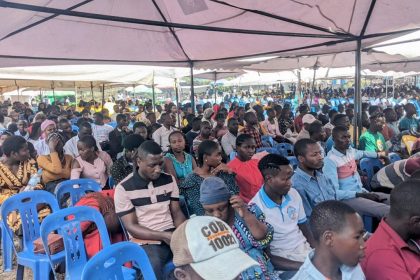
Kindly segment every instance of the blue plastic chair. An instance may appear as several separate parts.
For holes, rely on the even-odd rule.
[[[111,121],[113,122],[109,122],[108,125],[109,125],[115,129],[117,126],[117,122],[115,121]]]
[[[23,279],[24,267],[27,267],[31,269],[33,273],[33,279],[37,280],[48,279],[51,269],[48,257],[44,254],[36,254],[32,251],[34,250],[33,242],[40,237],[40,224],[38,217],[37,206],[42,205],[40,204],[49,206],[53,213],[59,210],[58,204],[56,198],[50,193],[46,191],[38,190],[19,193],[5,200],[1,206],[1,215],[3,228],[6,229],[7,236],[12,243],[17,259],[18,268],[16,274],[16,279]],[[19,253],[14,246],[12,232],[7,223],[7,218],[11,212],[19,212],[22,223],[22,230],[23,234],[22,243],[23,247]],[[61,252],[51,256],[51,261],[54,265],[64,261],[64,253]]]
[[[401,160],[401,157],[396,153],[389,153],[389,155],[388,156],[392,164],[393,163],[397,161]]]
[[[105,222],[100,212],[93,208],[86,206],[79,206],[63,209],[51,214],[46,217],[41,225],[40,229],[41,237],[49,259],[51,256],[47,247],[48,238],[48,234],[55,231],[62,236],[64,245],[64,250],[66,270],[66,279],[80,279],[82,274],[83,269],[88,260],[81,228],[81,223],[87,221],[93,222],[96,226],[99,232],[103,248],[110,246],[110,240]],[[53,268],[52,259],[50,263]]]
[[[102,280],[127,279],[124,274],[123,264],[127,262],[134,262],[134,266],[140,269],[144,279],[151,280],[157,280],[147,255],[140,245],[130,242],[120,242],[105,248],[90,259],[83,269],[82,280],[89,280],[93,279],[98,280]]]
[[[6,231],[9,229],[4,228],[3,224],[1,223],[0,222],[1,242],[1,246],[3,261],[3,270],[6,272],[10,272],[12,269],[12,261],[13,255],[12,251],[13,249],[13,245]]]
[[[256,149],[256,153],[262,152],[265,151],[265,152],[277,154],[278,152],[276,148],[268,147],[263,147]]]
[[[73,124],[71,127],[72,127],[72,131],[75,133],[78,133],[79,131],[79,127],[78,126]]]
[[[272,137],[267,135],[263,135],[261,138],[261,139],[264,145],[264,143],[266,143],[270,146],[268,147],[274,147],[275,145],[274,139]]]
[[[65,208],[61,204],[61,203],[65,195],[68,194],[70,195],[70,206],[74,206],[87,192],[98,192],[102,190],[101,186],[95,181],[91,179],[77,179],[75,180],[67,180],[58,184],[55,190],[55,194],[59,203],[61,208]]]
[[[298,167],[298,161],[296,157],[294,156],[288,156],[287,158],[290,162],[290,163],[292,166],[294,170]]]
[[[278,154],[279,154],[285,157],[292,156],[294,155],[294,148],[292,144],[286,143],[278,143],[280,144],[276,145],[276,150],[277,148]]]
[[[366,174],[367,178],[367,183],[366,187],[370,190],[370,183],[375,173],[379,171],[383,166],[382,162],[378,159],[374,158],[362,158],[360,162],[360,168],[363,173]]]

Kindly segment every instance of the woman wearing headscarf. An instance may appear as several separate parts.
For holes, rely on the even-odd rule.
[[[42,176],[42,180],[41,180],[44,185],[46,190],[52,193],[54,193],[56,185],[61,182],[70,178],[72,159],[73,161],[72,155],[64,155],[64,137],[60,133],[54,132],[49,134],[46,141],[48,145],[50,151],[50,155],[42,155],[38,156],[37,161],[39,168],[43,168]]]
[[[42,122],[40,127],[41,131],[41,135],[39,140],[38,141],[34,143],[34,147],[37,152],[38,155],[49,155],[50,151],[49,146],[46,140],[49,134],[54,133],[57,129],[56,124],[54,121],[50,120],[47,119]]]

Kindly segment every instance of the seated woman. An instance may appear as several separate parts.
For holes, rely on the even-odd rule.
[[[103,188],[106,186],[109,175],[110,170],[112,163],[111,157],[105,152],[99,151],[97,146],[96,141],[93,136],[89,135],[80,138],[77,144],[77,147],[80,155],[73,160],[71,174],[70,179],[89,178],[94,180],[100,184]]]
[[[19,136],[12,135],[5,140],[2,146],[4,155],[0,160],[0,205],[8,198],[24,190],[32,176],[36,176],[38,170],[37,169],[36,162],[30,159],[28,145],[25,139]],[[9,218],[10,225],[13,230],[17,230],[21,224],[18,215],[11,215]],[[39,216],[43,218],[50,212],[47,208],[39,212]],[[42,189],[42,185],[38,184],[33,189]]]
[[[179,131],[174,131],[168,137],[170,148],[165,155],[164,160],[164,170],[175,178],[179,185],[196,167],[196,163],[194,158],[189,154],[185,152],[186,142],[185,137],[183,133]]]
[[[260,265],[247,269],[241,273],[241,279],[279,279],[277,274],[267,255],[264,253],[264,249],[269,247],[270,243],[273,239],[274,229],[270,224],[266,223],[264,214],[256,204],[247,205],[239,196],[231,194],[223,180],[216,177],[208,177],[202,183],[200,189],[200,201],[205,211],[205,215],[216,217],[227,223],[232,229],[239,241],[240,248],[256,261]]]
[[[190,214],[204,215],[204,210],[199,200],[200,192],[200,186],[204,179],[211,176],[216,176],[222,179],[226,184],[229,190],[233,194],[238,194],[239,192],[238,188],[235,182],[235,176],[228,167],[224,164],[222,162],[221,148],[218,143],[211,140],[205,140],[198,146],[197,153],[197,162],[198,166],[194,169],[194,172],[188,175],[179,187],[180,191],[180,194],[184,196],[188,206]]]
[[[5,140],[11,136],[13,135],[10,131],[6,130],[4,131],[0,134],[0,157],[3,156],[2,146]]]
[[[41,136],[39,140],[34,143],[35,150],[36,150],[38,155],[49,155],[50,153],[49,145],[46,141],[48,135],[56,131],[57,129],[56,124],[54,121],[50,120],[47,119],[41,123],[41,128],[40,126],[41,132]]]
[[[106,191],[88,193],[77,202],[75,206],[86,206],[91,207],[99,211],[103,217],[110,236],[111,242],[112,243],[123,241],[124,237],[120,222],[116,213],[113,198],[114,194],[114,190],[104,190]],[[99,232],[95,224],[91,222],[83,222],[81,225],[81,231],[82,231],[88,259],[92,257],[102,249],[102,244]]]
[[[70,178],[71,170],[71,166],[73,159],[71,155],[65,155],[63,149],[65,140],[63,135],[55,132],[48,135],[46,142],[48,146],[51,153],[48,155],[42,155],[38,156],[37,161],[39,168],[43,168],[42,177],[42,182],[46,190],[54,194],[55,188],[57,185],[59,183]]]
[[[241,198],[247,203],[252,199],[259,190],[263,184],[263,178],[258,168],[259,160],[268,153],[264,152],[256,154],[256,144],[254,138],[250,135],[246,134],[242,134],[237,137],[236,142],[236,146],[237,156],[233,160],[228,163],[228,167],[236,174],[235,180],[237,185],[239,186],[239,190]]]

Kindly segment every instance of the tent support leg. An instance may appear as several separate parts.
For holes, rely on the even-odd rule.
[[[361,106],[362,108],[361,99],[361,74],[360,76],[361,70],[361,39],[357,40],[357,48],[355,54],[355,96],[354,100],[355,104],[355,117],[353,121],[354,136],[353,143],[357,146],[358,141],[357,141],[359,136],[361,135],[362,129],[362,113]]]
[[[180,105],[179,100],[179,96],[178,85],[177,78],[175,78],[174,81],[174,86],[176,97],[177,114],[177,127],[180,128],[181,128],[180,120],[179,109]]]
[[[194,65],[192,61],[190,63],[190,90],[191,92],[190,97],[192,109],[193,115],[195,112],[195,102],[194,85],[194,80],[193,67]]]
[[[215,70],[214,77],[214,81],[213,90],[215,98],[215,104],[217,104],[217,97],[216,88],[217,74]]]
[[[106,85],[102,84],[102,111],[104,109],[105,97],[105,86]]]
[[[156,105],[155,88],[155,80],[154,76],[155,77],[154,71],[153,69],[152,76],[152,102],[153,112],[156,112]]]

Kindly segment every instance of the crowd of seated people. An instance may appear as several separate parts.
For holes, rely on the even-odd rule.
[[[326,101],[317,113],[304,102],[294,110],[293,104],[273,102],[254,104],[225,101],[220,104],[199,104],[194,108],[188,103],[180,107],[172,103],[164,107],[123,101],[109,102],[102,108],[95,103],[80,102],[78,106],[50,105],[40,104],[35,115],[29,104],[4,102],[0,107],[0,120],[4,128],[0,136],[0,203],[19,192],[42,189],[54,194],[58,184],[69,179],[89,178],[98,183],[104,191],[84,197],[77,205],[87,205],[107,215],[106,222],[115,242],[122,240],[121,226],[125,229],[130,240],[139,244],[146,251],[157,279],[165,279],[164,269],[171,261],[176,267],[168,277],[179,279],[347,279],[420,279],[420,171],[420,140],[409,147],[403,138],[408,135],[416,139],[420,132],[420,126],[414,103],[392,105],[383,103],[363,105],[361,124],[354,128],[354,104],[344,103],[334,106]],[[96,231],[85,236],[89,258],[102,249]],[[362,170],[361,161],[365,159],[376,161],[381,166],[371,178]],[[34,186],[28,182],[38,174],[41,180]],[[13,230],[19,230],[19,216],[13,222]],[[368,229],[364,224],[367,218],[374,222]],[[399,159],[391,161],[391,153],[396,151]],[[280,152],[283,146],[291,147],[287,154]],[[48,209],[41,209],[42,216],[49,215]],[[216,242],[217,238],[225,235],[225,241]]]

